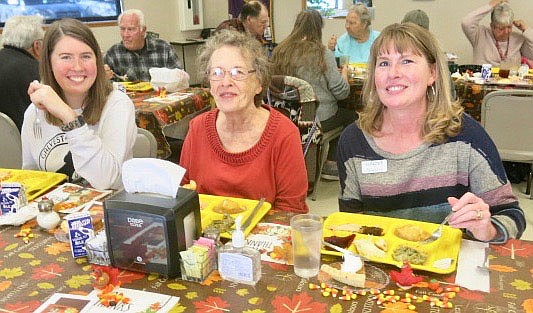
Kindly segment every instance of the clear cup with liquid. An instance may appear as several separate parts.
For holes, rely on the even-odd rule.
[[[295,274],[301,277],[306,278],[314,277],[319,273],[322,241],[322,230],[323,220],[320,216],[312,214],[300,214],[292,217],[290,221],[294,261],[294,268]]]

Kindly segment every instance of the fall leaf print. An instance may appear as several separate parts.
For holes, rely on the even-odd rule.
[[[474,300],[478,302],[480,302],[484,301],[484,296],[482,293],[474,291],[471,291],[465,288],[464,288],[456,295],[462,298],[470,300]]]
[[[50,255],[58,255],[64,252],[70,251],[70,247],[69,243],[61,242],[53,242],[53,243],[46,247],[45,247],[44,251]]]
[[[222,281],[222,279],[218,271],[216,270],[215,270],[200,284],[202,285],[209,286],[213,283],[215,282]]]
[[[47,282],[41,282],[43,283],[38,283],[37,286],[38,288],[43,289],[53,289],[56,287],[52,284]]]
[[[193,299],[197,298],[198,296],[197,292],[188,292],[185,294],[185,298],[192,300]]]
[[[26,313],[33,313],[41,304],[41,302],[37,301],[26,301],[28,302],[7,303],[3,309],[0,308],[0,312],[7,312]]]
[[[175,305],[172,309],[170,309],[169,313],[181,313],[185,312],[187,308],[180,304]]]
[[[382,306],[384,306],[384,310],[381,310],[380,313],[412,313],[417,312],[408,308],[410,304],[402,302],[396,302],[392,303],[386,303]]]
[[[508,266],[495,264],[492,264],[489,266],[491,270],[498,271],[498,272],[507,273],[515,272],[518,271],[514,268]]]
[[[9,288],[12,284],[12,282],[7,280],[8,281],[1,281],[0,284],[0,291],[4,291]]]
[[[271,303],[275,309],[274,312],[279,313],[287,313],[310,312],[317,313],[322,312],[326,312],[327,303],[323,303],[317,302],[305,292],[292,295],[292,299],[286,296],[276,296]]]
[[[74,289],[79,288],[86,285],[92,284],[92,279],[90,275],[73,275],[69,280],[65,281],[65,284]]]
[[[329,312],[332,313],[342,313],[343,311],[342,306],[340,304],[336,304],[332,306],[331,305]]]
[[[293,266],[290,266],[286,264],[282,264],[270,262],[268,262],[268,266],[269,266],[273,269],[277,271],[281,271],[285,272],[289,271],[289,269]]]
[[[514,281],[509,284],[513,286],[518,290],[522,290],[523,291],[532,289],[531,285],[532,284],[528,282],[520,279],[515,279]]]
[[[267,313],[264,310],[256,309],[252,310],[246,310],[242,312],[244,313]]]
[[[514,256],[520,256],[526,258],[533,256],[533,246],[530,242],[513,239],[509,239],[506,245],[491,245],[491,249],[495,251],[498,255],[505,256],[511,256],[514,251]]]
[[[199,301],[193,302],[194,305],[196,309],[196,312],[203,313],[230,312],[229,308],[230,304],[218,297],[216,297],[208,296],[205,301]]]
[[[57,264],[53,263],[44,266],[33,268],[33,273],[31,276],[32,279],[37,280],[46,280],[53,279],[57,277],[62,277],[61,273],[65,271],[64,270],[63,268]]]
[[[175,290],[186,290],[187,288],[186,286],[180,283],[170,283],[168,285],[167,283],[167,287],[170,289]]]
[[[249,294],[248,290],[244,288],[240,288],[242,289],[238,289],[236,292],[236,294],[243,297]]]
[[[0,238],[0,249],[4,248],[7,244],[7,243],[1,236]]]
[[[522,304],[522,306],[525,312],[528,313],[533,313],[533,299],[526,299]]]
[[[18,256],[23,259],[33,259],[34,257],[34,255],[30,253],[20,253]]]
[[[26,272],[22,271],[21,267],[18,267],[14,268],[5,268],[0,270],[0,277],[3,277],[7,279],[10,279],[24,275],[25,273]]]

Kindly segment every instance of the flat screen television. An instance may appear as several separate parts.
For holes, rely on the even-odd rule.
[[[47,25],[58,19],[67,18],[75,18],[85,22],[105,22],[116,21],[122,10],[122,0],[0,0],[0,27],[4,27],[6,20],[10,17],[16,15],[39,15],[43,17]]]

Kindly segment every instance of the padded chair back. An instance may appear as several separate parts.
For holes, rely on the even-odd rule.
[[[533,162],[533,137],[530,132],[533,128],[533,90],[501,90],[489,93],[483,99],[481,114],[481,121],[483,126],[495,143],[503,160],[522,162]]]
[[[0,112],[0,146],[3,147],[3,151],[0,154],[0,168],[22,169],[22,152],[21,135],[15,123],[5,114]]]
[[[502,159],[503,160],[530,164],[530,172],[527,179],[526,194],[530,194],[530,198],[533,198],[533,194],[531,191],[531,183],[533,176],[533,137],[530,132],[533,127],[533,90],[501,90],[489,93],[483,99],[481,111],[481,121],[483,126],[494,142]]]
[[[320,129],[318,120],[315,117],[316,109],[318,105],[315,93],[313,87],[306,81],[296,77],[281,75],[273,75],[271,83],[267,91],[267,103],[284,114],[299,127],[302,138],[302,142],[304,150],[304,154],[307,154],[310,143],[318,143],[320,139]]]
[[[154,135],[152,133],[145,129],[138,127],[137,132],[135,143],[133,149],[133,158],[157,158],[157,142]]]

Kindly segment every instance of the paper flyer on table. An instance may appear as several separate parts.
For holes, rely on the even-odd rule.
[[[179,297],[172,296],[144,291],[123,288],[119,288],[116,292],[121,293],[126,297],[130,299],[129,303],[118,303],[117,305],[107,307],[99,303],[98,295],[99,291],[95,290],[86,296],[58,293],[54,294],[33,313],[65,313],[69,312],[90,313],[130,312],[132,313],[145,312],[150,312],[165,313],[170,311],[175,305],[179,303]]]
[[[282,264],[292,264],[292,247],[290,226],[271,223],[259,223],[246,238],[247,246],[261,252],[261,260],[271,262]],[[286,257],[291,256],[289,261]]]

